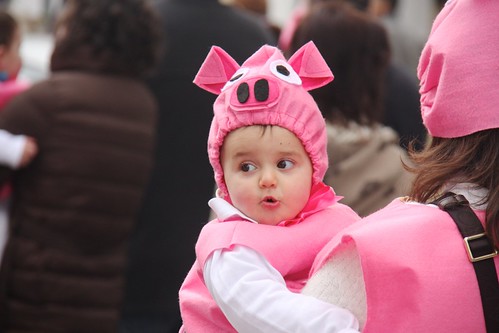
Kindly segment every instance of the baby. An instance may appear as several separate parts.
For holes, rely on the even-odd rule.
[[[317,300],[302,310],[300,318],[285,318],[275,327],[266,326],[269,318],[275,317],[280,302],[291,302],[300,307],[299,298],[279,296],[285,291],[280,284],[262,289],[262,281],[283,281],[290,291],[299,292],[307,281],[312,264],[317,253],[333,235],[360,218],[348,207],[339,203],[334,191],[322,182],[328,163],[326,148],[327,140],[325,122],[316,104],[308,91],[325,85],[333,79],[333,75],[314,44],[310,42],[302,47],[287,62],[279,49],[269,46],[263,46],[240,66],[222,49],[213,47],[193,82],[202,88],[219,95],[214,105],[214,116],[208,139],[208,153],[218,187],[217,196],[208,203],[218,217],[203,227],[196,245],[197,259],[179,291],[183,327],[180,332],[251,332],[255,330],[292,332],[295,322],[303,320],[315,320],[308,315],[314,310],[329,319],[326,326],[317,327],[317,331],[340,332],[357,332],[358,326],[356,318],[348,311]]]

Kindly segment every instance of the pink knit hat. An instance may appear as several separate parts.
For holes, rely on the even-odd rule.
[[[483,130],[499,127],[499,0],[450,0],[435,19],[428,41],[421,56],[418,68],[418,75],[420,82],[422,117],[425,125],[432,136],[446,138],[462,137]]]
[[[287,62],[279,48],[264,45],[240,66],[224,50],[215,46],[211,48],[194,81],[199,87],[219,95],[214,104],[214,116],[211,126],[208,141],[208,155],[215,173],[215,179],[222,195],[228,195],[220,162],[220,149],[227,134],[237,128],[253,125],[275,125],[288,129],[300,139],[312,162],[314,171],[313,176],[313,184],[321,182],[328,166],[326,147],[327,141],[325,121],[313,98],[307,91],[323,86],[333,80],[333,75],[314,44],[310,42],[300,48]]]

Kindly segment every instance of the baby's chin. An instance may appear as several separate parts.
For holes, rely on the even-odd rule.
[[[259,224],[265,225],[269,225],[274,226],[279,224],[282,220],[277,220],[271,219],[267,220],[265,219],[261,219],[259,222]]]
[[[294,217],[277,217],[273,216],[275,217],[264,218],[256,219],[254,220],[259,221],[259,224],[265,225],[269,225],[274,226],[279,225],[281,222],[286,221],[292,220]]]

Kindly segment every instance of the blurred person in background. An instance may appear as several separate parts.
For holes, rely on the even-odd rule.
[[[271,29],[276,39],[279,37],[280,31],[280,27],[276,24],[271,22],[268,18],[268,12],[269,8],[267,0],[232,0],[231,4],[237,7],[241,8],[250,12],[259,17]]]
[[[407,70],[391,60],[386,70],[383,84],[385,85],[385,94],[383,104],[384,109],[382,123],[392,128],[398,133],[399,137],[400,146],[406,150],[411,142],[417,150],[421,150],[426,140],[427,133],[421,119],[419,103],[419,97],[417,82]],[[289,49],[295,31],[301,20],[309,10],[312,5],[319,2],[346,2],[350,3],[359,10],[363,11],[367,11],[371,0],[307,0],[300,6],[299,6],[289,21],[282,29],[279,41],[279,45],[284,51]]]
[[[420,116],[418,85],[416,77],[416,66],[427,35],[421,36],[418,30],[410,31],[408,27],[403,25],[398,17],[401,14],[397,10],[407,6],[404,0],[339,0],[353,3],[358,9],[366,12],[379,20],[387,30],[392,56],[386,72],[385,85],[385,110],[382,122],[396,131],[400,138],[400,145],[407,150],[411,142],[418,151],[422,149],[426,141],[427,133]],[[422,10],[418,10],[412,15],[422,14]],[[313,1],[331,1],[329,0],[310,0]],[[426,7],[423,3],[420,7]]]
[[[215,190],[215,183],[206,151],[206,144],[210,125],[213,115],[212,106],[216,97],[208,92],[198,89],[192,82],[212,45],[218,45],[228,52],[240,63],[249,57],[257,49],[265,44],[275,45],[276,41],[270,29],[258,18],[242,9],[220,4],[217,0],[162,0],[157,3],[157,9],[163,18],[162,28],[165,40],[165,52],[159,68],[149,81],[149,85],[159,105],[159,114],[154,166],[141,210],[138,216],[138,224],[132,239],[122,328],[124,332],[140,333],[157,332],[178,332],[181,325],[178,297],[178,291],[195,258],[194,247],[200,229],[209,218],[210,210],[206,203],[212,197]]]
[[[400,21],[400,12],[405,4],[404,0],[369,0],[367,8],[367,12],[378,18],[387,29],[392,51],[393,62],[408,72],[408,74],[416,79],[416,70],[420,54],[427,36],[410,30],[410,26],[404,26]],[[420,11],[416,13],[421,13],[421,9]]]
[[[28,88],[28,83],[16,79],[22,66],[22,61],[20,53],[21,40],[22,38],[21,28],[15,17],[5,10],[0,9],[0,110],[4,107],[11,98]]]
[[[0,9],[0,112],[13,97],[25,90],[29,86],[27,82],[18,81],[17,76],[22,65],[22,60],[20,56],[21,33],[21,29],[17,21],[11,14],[4,10]],[[33,138],[22,135],[15,135],[4,130],[0,130],[0,165],[5,165],[15,169],[26,166],[33,159],[37,152],[37,144]],[[0,263],[3,256],[3,252],[7,238],[8,220],[8,208],[10,196],[10,184],[6,184],[0,187]]]
[[[382,124],[383,115],[384,79],[390,59],[390,49],[387,34],[383,26],[369,15],[356,9],[349,3],[330,1],[316,3],[301,21],[294,35],[290,51],[294,52],[307,42],[312,41],[316,44],[324,58],[335,74],[335,80],[329,85],[311,92],[327,122],[329,168],[325,177],[325,182],[334,188],[339,195],[344,196],[343,203],[347,204],[361,216],[365,216],[390,203],[394,198],[408,194],[412,178],[403,166],[401,160],[408,162],[405,150],[400,147],[397,133],[389,127]]]
[[[119,315],[123,299],[125,267],[128,239],[133,226],[152,164],[156,113],[156,102],[142,80],[157,62],[160,39],[157,17],[147,0],[68,0],[59,18],[55,33],[55,47],[51,59],[51,76],[14,98],[0,115],[0,128],[16,134],[23,133],[34,137],[39,145],[39,154],[26,168],[13,172],[4,167],[0,169],[0,182],[12,177],[13,187],[9,226],[10,232],[0,273],[0,332],[117,332]]]

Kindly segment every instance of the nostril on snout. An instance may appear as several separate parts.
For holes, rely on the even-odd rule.
[[[238,100],[240,103],[244,103],[248,100],[249,96],[249,87],[247,83],[244,82],[240,84],[237,89],[237,96]]]
[[[261,101],[259,102],[264,101],[268,99],[269,95],[269,84],[267,80],[265,79],[261,79],[256,82],[254,87],[255,95],[256,100]]]

